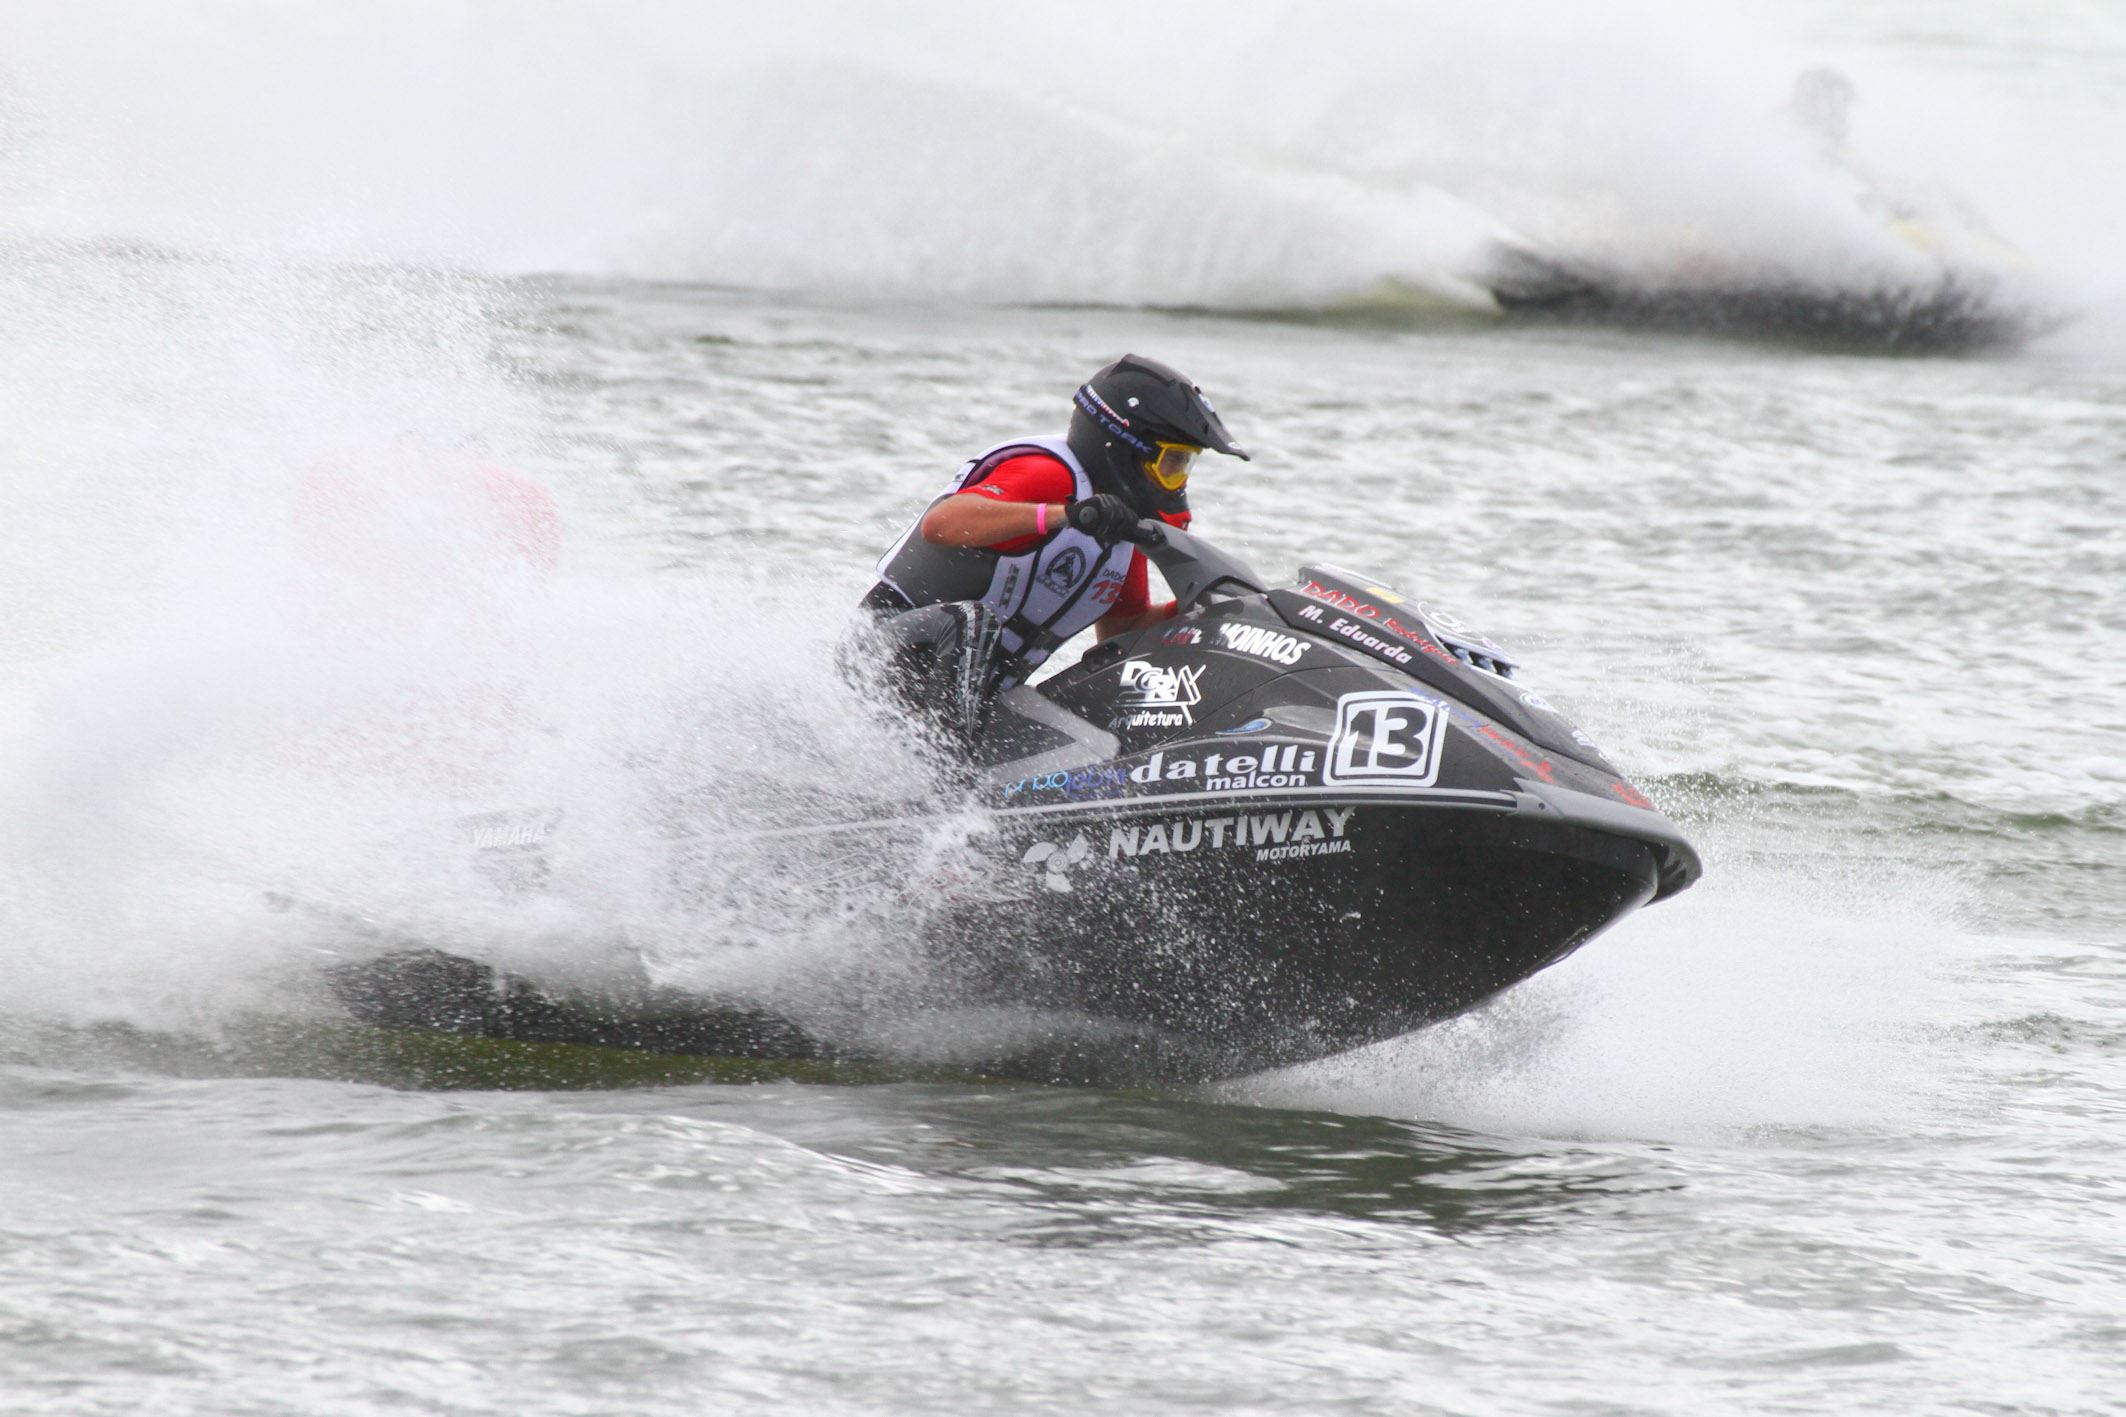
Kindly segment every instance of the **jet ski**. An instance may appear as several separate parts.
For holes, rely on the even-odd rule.
[[[1493,250],[1483,282],[1502,312],[1516,317],[1676,332],[1780,339],[1892,352],[1939,354],[2014,348],[2064,322],[2022,271],[1923,258],[1836,280],[1809,273],[1704,260],[1683,269],[1632,267],[1621,262],[1548,256],[1517,245]],[[1923,251],[1931,233],[1910,225],[1894,233]]]
[[[1736,211],[1708,208],[1695,221],[1664,200],[1657,207],[1617,192],[1584,194],[1560,230],[1570,247],[1546,247],[1511,233],[1493,240],[1478,280],[1509,315],[1738,336],[1761,336],[1892,352],[1949,353],[2015,346],[2065,323],[2068,315],[2029,257],[2001,235],[1970,201],[1937,179],[1915,181],[1865,161],[1852,142],[1851,114],[1860,97],[1851,79],[1830,67],[1801,71],[1780,113],[1775,142],[1757,157],[1769,185],[1738,227]]]
[[[797,823],[770,833],[781,851],[847,855],[893,841],[932,864],[949,838],[951,870],[911,865],[902,888],[919,906],[923,990],[876,1017],[786,1018],[756,999],[710,998],[658,985],[588,997],[429,949],[400,948],[334,971],[337,996],[357,1017],[378,1025],[687,1053],[891,1060],[1053,1081],[1189,1081],[1243,1074],[1343,1053],[1460,1014],[1562,959],[1638,908],[1689,888],[1702,868],[1686,837],[1526,678],[1512,653],[1447,610],[1330,564],[1303,566],[1291,585],[1274,587],[1201,536],[1144,522],[1137,535],[1177,596],[1174,619],[1107,640],[1046,680],[1005,690],[963,758],[952,808],[902,818]],[[518,875],[556,817],[478,828]]]

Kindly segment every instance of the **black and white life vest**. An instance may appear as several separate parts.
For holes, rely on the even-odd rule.
[[[954,601],[986,600],[1004,620],[1002,648],[1030,668],[1046,659],[1055,648],[1108,613],[1120,594],[1136,549],[1128,542],[1105,548],[1090,537],[1065,525],[1031,548],[1010,555],[985,548],[944,547],[923,540],[920,515],[879,561],[878,578],[916,607]],[[1063,438],[1027,437],[996,445],[963,465],[945,492],[924,509],[975,484],[1008,458],[1043,452],[1061,461],[1072,475],[1076,500],[1094,495],[1091,480]]]

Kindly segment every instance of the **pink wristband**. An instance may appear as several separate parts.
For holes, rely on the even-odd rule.
[[[1036,535],[1046,535],[1046,519],[1047,503],[1037,503]]]

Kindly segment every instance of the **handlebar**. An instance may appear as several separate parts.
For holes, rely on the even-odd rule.
[[[1125,540],[1140,546],[1150,548],[1163,547],[1167,544],[1166,527],[1155,521],[1147,519],[1138,521],[1132,530],[1125,535]]]
[[[1190,532],[1168,527],[1152,519],[1138,522],[1129,540],[1146,548],[1149,559],[1158,566],[1176,598],[1177,612],[1184,612],[1214,592],[1224,590],[1261,593],[1266,589],[1259,576],[1241,561]]]

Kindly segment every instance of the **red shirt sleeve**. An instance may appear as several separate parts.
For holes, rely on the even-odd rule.
[[[958,496],[981,496],[1001,501],[1021,503],[1064,503],[1070,500],[1076,484],[1069,469],[1059,460],[1045,453],[1029,453],[1007,459],[997,465],[981,481],[954,494]],[[1037,535],[1027,535],[993,543],[990,549],[1006,553],[1013,553],[1031,548],[1043,539]]]
[[[1002,501],[1025,503],[1066,503],[1075,489],[1074,477],[1061,461],[1045,453],[1027,453],[1007,459],[991,470],[981,481],[954,494],[958,496],[982,496]],[[1137,615],[1149,609],[1148,561],[1140,550],[1132,556],[1122,588],[1107,613],[1108,617]],[[1043,538],[1029,534],[994,543],[990,549],[1009,554],[1033,548]]]

